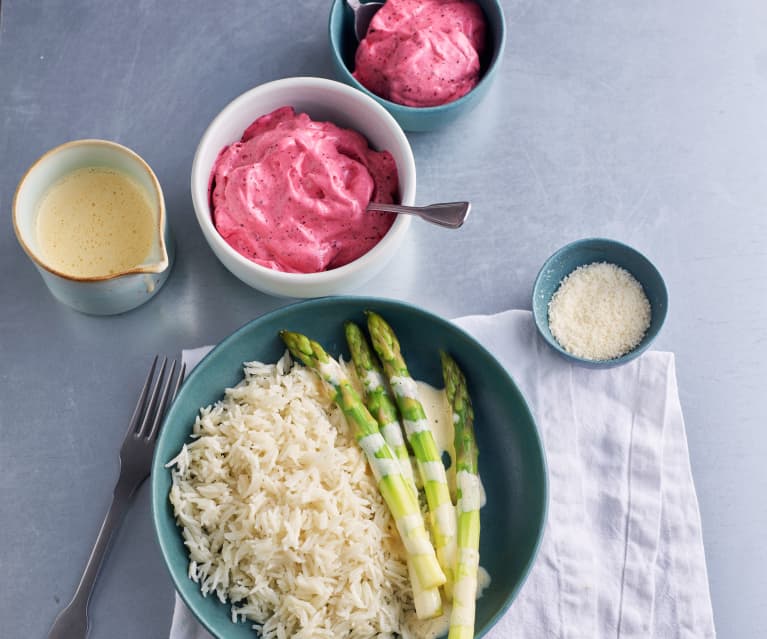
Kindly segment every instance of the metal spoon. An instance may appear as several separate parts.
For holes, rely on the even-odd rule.
[[[367,211],[375,211],[416,215],[429,222],[445,227],[455,229],[460,228],[468,216],[471,208],[470,202],[463,201],[461,202],[439,203],[423,206],[408,206],[378,203],[370,203],[367,207]]]
[[[371,2],[363,3],[358,0],[346,0],[348,6],[352,9],[354,16],[354,27],[357,40],[360,41],[365,37],[370,23],[376,12],[383,6],[384,2]]]

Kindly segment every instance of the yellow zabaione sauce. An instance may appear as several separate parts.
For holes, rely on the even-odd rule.
[[[48,267],[73,277],[96,277],[117,274],[133,268],[143,263],[149,255],[153,242],[155,219],[149,197],[139,183],[119,171],[102,167],[86,167],[74,171],[62,177],[47,190],[39,205],[37,220],[37,240],[42,259]]]
[[[456,496],[456,477],[455,462],[454,429],[449,403],[444,389],[437,389],[427,383],[419,381],[417,383],[418,396],[431,427],[435,442],[441,454],[447,453],[450,459],[450,466],[446,471],[449,488],[454,501]],[[486,504],[486,496],[480,477],[480,508]]]

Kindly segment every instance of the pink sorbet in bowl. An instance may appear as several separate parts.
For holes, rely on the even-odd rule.
[[[287,105],[259,118],[245,130],[241,140],[226,147],[219,154],[212,169],[210,198],[215,227],[228,244],[242,255],[256,263],[275,270],[294,273],[315,273],[335,268],[353,261],[374,247],[392,226],[394,215],[365,211],[370,202],[392,203],[398,201],[398,177],[396,163],[389,151],[373,151],[364,136],[355,131],[341,128],[329,122],[315,122],[305,113],[298,114]]]
[[[387,0],[382,8],[375,14],[365,37],[360,43],[356,51],[354,77],[371,92],[392,102],[413,107],[426,107],[442,105],[459,99],[477,85],[480,79],[480,57],[486,48],[486,22],[481,7],[471,0]]]

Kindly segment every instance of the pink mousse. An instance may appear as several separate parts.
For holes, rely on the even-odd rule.
[[[353,261],[375,246],[393,224],[394,215],[365,212],[369,202],[393,203],[398,200],[398,178],[396,165],[389,151],[376,152],[369,148],[367,140],[357,132],[339,127],[329,122],[314,122],[305,114],[296,114],[292,107],[283,107],[256,120],[244,133],[241,140],[223,149],[214,164],[211,179],[211,199],[214,223],[219,233],[240,254],[263,266],[285,272],[310,273],[335,268]]]
[[[356,55],[354,77],[370,91],[383,98],[402,105],[417,107],[435,106],[451,102],[465,95],[480,81],[480,57],[486,45],[486,22],[481,8],[472,0],[388,0],[372,19],[365,38],[359,44]]]

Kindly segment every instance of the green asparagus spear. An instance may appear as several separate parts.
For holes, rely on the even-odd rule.
[[[454,437],[456,461],[457,503],[458,520],[457,535],[457,560],[454,574],[453,607],[451,613],[448,639],[473,639],[474,634],[480,528],[480,494],[478,472],[478,452],[473,427],[474,415],[464,375],[454,360],[445,353],[441,353],[442,370],[447,397],[452,410],[455,433]]]
[[[345,327],[346,339],[357,374],[363,384],[365,405],[376,420],[384,439],[400,461],[402,472],[414,495],[418,495],[408,451],[402,433],[396,406],[384,381],[380,364],[372,351],[362,330],[354,322],[346,322]],[[442,603],[439,588],[424,589],[413,570],[412,562],[408,560],[408,567],[413,591],[416,614],[419,619],[426,619],[438,616],[442,613]]]
[[[355,431],[355,438],[364,451],[378,483],[379,489],[392,514],[417,578],[424,588],[436,588],[443,584],[446,578],[439,564],[426,530],[416,497],[408,487],[398,461],[380,433],[376,421],[367,410],[338,363],[325,352],[321,345],[305,336],[294,332],[281,331],[280,335],[293,356],[315,371],[334,390],[334,400],[342,410],[349,424]]]
[[[385,383],[380,363],[372,351],[362,330],[353,322],[346,322],[345,327],[345,334],[355,368],[364,390],[364,400],[367,407],[378,423],[382,435],[402,464],[403,474],[417,496],[417,492],[408,450],[403,437],[396,405]]]
[[[373,346],[381,361],[403,419],[406,435],[414,452],[429,508],[431,528],[438,559],[447,578],[445,593],[449,600],[452,595],[453,571],[455,564],[456,542],[455,536],[456,526],[455,510],[450,495],[444,466],[424,410],[418,398],[416,384],[410,375],[397,338],[392,329],[380,315],[368,310],[367,317],[369,330]]]

